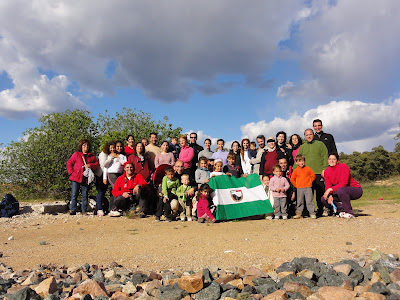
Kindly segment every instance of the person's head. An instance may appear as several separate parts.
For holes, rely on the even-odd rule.
[[[199,160],[199,164],[200,168],[206,169],[208,166],[208,159],[205,157],[201,157]]]
[[[295,159],[296,164],[300,167],[303,168],[305,165],[305,156],[301,154],[298,154]]]
[[[322,121],[320,119],[317,119],[313,120],[313,126],[314,130],[318,135],[322,130],[322,126],[323,128]]]
[[[222,139],[218,139],[217,142],[217,148],[218,150],[222,150],[224,149],[225,141]]]
[[[229,154],[228,152],[227,159],[229,165],[234,165],[236,158],[234,153],[230,152]]]
[[[116,153],[123,153],[124,149],[123,142],[120,140],[119,140],[115,142],[115,147]]]
[[[205,148],[209,150],[211,147],[211,143],[212,145],[211,139],[207,138],[206,140],[205,138],[204,144]]]
[[[111,153],[115,153],[116,151],[116,143],[115,141],[111,141],[108,143],[109,147],[109,154]]]
[[[281,158],[278,160],[278,164],[281,166],[282,170],[282,171],[286,171],[288,167],[288,163],[286,158]]]
[[[154,132],[153,132],[151,133],[150,134],[149,139],[151,144],[155,146],[157,145],[158,138],[158,134]]]
[[[264,148],[265,146],[265,136],[263,135],[258,135],[256,139],[258,144],[260,148]]]
[[[252,150],[256,150],[256,142],[250,142],[250,149]]]
[[[134,174],[134,166],[132,162],[128,161],[124,163],[124,170],[127,176],[130,177]]]
[[[78,146],[78,151],[81,152],[85,153],[85,154],[90,152],[91,150],[91,144],[89,140],[87,139],[83,139],[79,141]]]
[[[171,166],[167,166],[169,167],[166,167],[165,171],[165,175],[169,180],[170,178],[170,180],[174,177],[175,173],[172,167]]]
[[[209,196],[210,192],[211,194],[211,189],[208,184],[205,183],[201,185],[199,189],[200,194],[207,196]]]
[[[182,174],[184,170],[184,162],[180,160],[178,160],[175,162],[174,169],[177,174]]]
[[[131,146],[132,147],[133,147],[135,142],[134,137],[132,134],[129,134],[126,139],[127,143],[127,145]]]
[[[271,149],[275,148],[275,139],[272,137],[268,137],[267,142],[268,147]]]
[[[298,146],[298,147],[302,145],[302,138],[297,134],[293,134],[292,136],[291,134],[290,140],[289,142],[292,147],[294,146]]]
[[[181,179],[181,183],[184,185],[189,185],[190,181],[189,175],[187,174],[182,174]]]
[[[214,171],[217,172],[222,172],[223,166],[223,165],[222,161],[218,159],[219,160],[214,161]]]
[[[262,182],[265,186],[269,186],[270,181],[270,177],[267,175],[263,175],[262,178]]]
[[[276,140],[279,145],[281,145],[285,143],[287,138],[287,136],[286,132],[282,131],[279,131],[276,135]]]
[[[248,150],[250,146],[250,140],[246,138],[244,139],[242,139],[241,144],[241,149],[246,150]]]
[[[311,143],[312,142],[314,138],[314,134],[312,129],[309,128],[305,130],[304,133],[305,138],[307,142]]]
[[[103,152],[108,155],[110,154],[110,145],[114,144],[112,143],[114,142],[111,141],[107,142],[107,143],[103,145],[102,152]],[[115,151],[115,147],[114,145],[114,149]]]
[[[148,144],[148,140],[145,138],[144,137],[141,141],[141,142],[145,148]]]
[[[197,141],[197,133],[195,132],[191,132],[189,138],[190,136],[190,142],[191,144],[195,144]]]
[[[279,164],[277,164],[273,166],[272,171],[273,169],[273,173],[275,176],[279,176],[278,177],[282,175],[282,169]]]
[[[145,153],[145,147],[143,143],[142,142],[138,142],[136,145],[135,150],[137,155],[144,155]]]
[[[179,142],[182,147],[187,145],[187,135],[184,134],[179,137]]]
[[[331,153],[328,158],[328,163],[330,167],[333,167],[337,165],[339,161],[339,155],[336,153]]]
[[[231,145],[232,152],[233,150],[236,154],[238,150],[239,150],[240,146],[240,145],[238,141],[234,141]]]
[[[177,145],[178,141],[178,138],[177,137],[173,137],[171,138],[171,142],[173,145]]]
[[[160,147],[162,151],[163,152],[167,153],[166,152],[168,151],[169,145],[168,141],[163,141]]]

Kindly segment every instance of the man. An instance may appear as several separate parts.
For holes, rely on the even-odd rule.
[[[148,140],[145,138],[144,137],[141,141],[143,145],[144,149],[148,144]]]
[[[266,147],[265,142],[265,136],[263,135],[258,135],[256,140],[259,146],[258,150],[257,148],[257,153],[256,158],[252,158],[251,157],[250,162],[253,166],[253,173],[258,174],[259,174],[260,166],[261,161],[264,150],[265,150],[269,147]]]
[[[334,139],[332,135],[324,132],[322,130],[323,124],[322,126],[322,121],[319,119],[315,119],[313,122],[313,127],[315,132],[314,136],[314,140],[316,140],[320,141],[324,143],[328,150],[328,154],[337,153],[337,150],[336,145]]]
[[[120,216],[122,211],[129,209],[131,203],[137,204],[138,202],[140,209],[140,217],[145,217],[146,203],[145,199],[140,196],[140,190],[147,185],[147,184],[142,175],[138,174],[134,175],[134,167],[132,162],[128,161],[124,163],[124,174],[118,177],[113,188],[112,193],[114,197],[114,201],[110,205],[111,210],[109,214],[112,217],[116,217]]]
[[[193,132],[190,135],[190,141],[189,145],[194,151],[194,156],[192,160],[192,164],[191,168],[192,174],[195,174],[196,168],[197,170],[198,156],[199,152],[203,150],[204,148],[201,146],[197,144],[197,133]]]
[[[154,164],[155,156],[160,153],[161,153],[161,151],[160,147],[157,146],[158,137],[157,133],[153,133],[150,133],[149,142],[150,142],[145,148],[145,150],[150,159],[150,167],[152,171],[154,168]]]
[[[326,146],[320,141],[314,139],[314,134],[312,129],[306,129],[304,133],[305,138],[306,142],[302,144],[298,151],[297,155],[302,154],[305,158],[305,164],[312,169],[316,176],[316,178],[313,183],[313,193],[315,192],[316,196],[316,200],[318,209],[317,212],[317,216],[327,216],[327,211],[324,211],[324,206],[321,200],[325,190],[324,178],[320,175],[328,166],[328,151]],[[293,168],[297,167],[296,163]]]

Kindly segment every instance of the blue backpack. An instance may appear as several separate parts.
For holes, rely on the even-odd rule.
[[[9,218],[19,213],[19,203],[12,194],[6,194],[3,199],[0,203],[0,217],[7,217]]]

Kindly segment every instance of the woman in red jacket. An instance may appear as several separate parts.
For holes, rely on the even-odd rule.
[[[325,192],[321,200],[326,207],[332,207],[332,202],[338,208],[339,217],[348,219],[349,218],[354,218],[354,213],[351,204],[351,200],[359,199],[363,195],[363,190],[360,184],[351,176],[349,167],[343,163],[339,163],[339,154],[329,154],[328,161],[329,167],[324,172],[325,188]]]
[[[183,161],[184,163],[184,171],[192,177],[190,178],[194,178],[194,174],[192,174],[192,168],[191,170],[192,164],[192,160],[194,156],[194,152],[193,148],[190,147],[187,142],[187,135],[181,135],[179,138],[180,146],[181,144],[181,149],[179,155],[179,160]]]
[[[77,197],[79,193],[79,189],[81,189],[82,195],[82,214],[85,216],[88,199],[88,188],[89,190],[88,178],[83,175],[85,169],[90,169],[94,171],[100,166],[96,157],[91,151],[91,145],[89,140],[84,139],[79,142],[78,147],[78,151],[73,154],[67,163],[67,169],[72,185],[70,208],[70,214],[75,216],[76,212]]]

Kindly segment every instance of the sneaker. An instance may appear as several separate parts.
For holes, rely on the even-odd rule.
[[[190,221],[188,222],[192,221],[192,218],[188,218],[187,221]]]
[[[312,219],[316,219],[317,218],[315,214],[311,214],[310,217]]]
[[[284,220],[287,220],[289,218],[286,216],[282,216],[283,221]]]
[[[69,215],[76,215],[76,211],[69,211]]]
[[[167,222],[171,222],[171,219],[170,218],[166,218],[165,222],[166,221]]]
[[[266,219],[268,220],[272,220],[273,218],[273,216],[267,216]]]
[[[329,216],[329,212],[328,208],[324,208],[322,214],[323,217],[328,217]]]
[[[354,215],[350,214],[351,213],[342,212],[338,215],[342,218],[349,219],[354,218]]]
[[[281,218],[279,216],[275,216],[274,219],[275,220],[279,220]]]
[[[155,219],[156,222],[160,222],[160,217],[156,216]]]
[[[180,219],[183,223],[185,220],[185,218],[180,218]]]
[[[104,216],[104,214],[103,210],[98,210],[97,212],[97,216]]]
[[[118,211],[114,210],[110,212],[109,215],[111,217],[117,217],[121,216],[121,213]]]
[[[204,221],[204,218],[198,218],[198,222],[201,223],[205,222]]]
[[[301,214],[297,214],[293,216],[293,219],[301,219],[302,217],[302,215]]]

